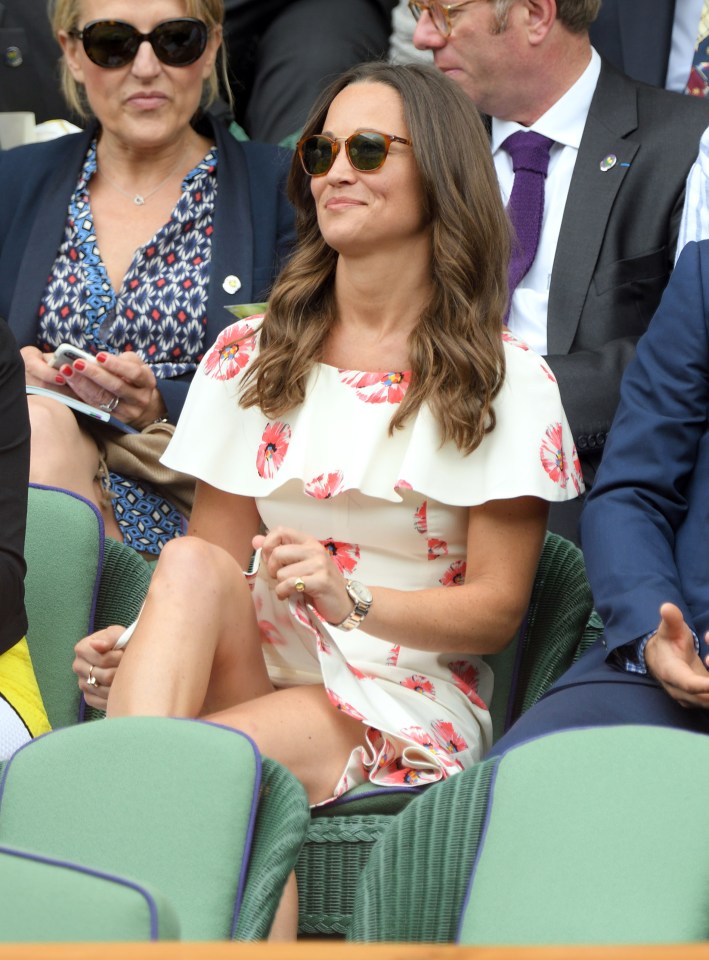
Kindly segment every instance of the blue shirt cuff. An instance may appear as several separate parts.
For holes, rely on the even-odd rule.
[[[653,630],[636,640],[617,648],[614,652],[615,663],[628,672],[647,675],[648,671],[645,659],[645,650],[648,642],[656,631]],[[699,655],[699,640],[696,634],[692,631],[695,650]]]

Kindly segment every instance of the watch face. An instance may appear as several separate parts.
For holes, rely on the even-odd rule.
[[[367,605],[371,604],[372,600],[372,595],[369,589],[363,584],[354,580],[349,580],[347,586],[348,592],[352,598]]]

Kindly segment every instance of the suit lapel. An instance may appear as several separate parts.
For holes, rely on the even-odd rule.
[[[249,188],[250,181],[249,172],[242,147],[220,123],[214,120],[213,129],[218,149],[217,181],[218,187],[218,198],[215,208],[208,304],[208,329],[206,343],[211,343],[224,327],[227,319],[224,309],[228,304],[252,302],[253,296],[254,243],[252,209]],[[235,279],[240,285],[237,290],[233,289]]]
[[[547,353],[552,354],[568,354],[575,335],[594,272],[616,196],[639,147],[638,143],[626,138],[628,134],[637,128],[637,99],[634,85],[604,63],[590,108],[573,173],[558,240],[549,295],[547,326]],[[600,163],[607,157],[616,157],[613,165],[604,172]]]

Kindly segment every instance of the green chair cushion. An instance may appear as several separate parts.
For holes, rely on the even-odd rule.
[[[174,906],[184,940],[228,939],[234,935],[238,921],[260,788],[260,758],[251,741],[237,731],[203,722],[169,718],[131,717],[78,725],[40,737],[17,752],[6,766],[0,788],[0,843],[23,848],[57,859],[70,859],[102,872],[135,878],[163,892]],[[296,781],[287,799],[308,812],[303,790]],[[290,856],[294,860],[302,840],[302,834]],[[276,902],[281,890],[273,891]]]
[[[103,524],[99,514],[86,500],[65,491],[31,485],[29,490],[25,554],[27,572],[25,580],[25,601],[29,622],[27,639],[33,664],[48,717],[53,728],[68,726],[78,722],[81,696],[72,668],[74,643],[92,630],[94,609],[103,560]]]
[[[351,922],[347,930],[347,940],[359,941],[416,942],[450,942],[454,940],[479,838],[483,827],[490,782],[498,759],[493,758],[478,764],[470,769],[428,789],[397,816],[389,819],[389,824],[372,850],[357,887]]]
[[[460,930],[460,941],[469,944],[593,944],[662,943],[706,940],[709,914],[709,841],[703,840],[702,822],[709,790],[709,737],[660,727],[623,726],[564,731],[523,744],[504,755],[498,762],[491,790],[484,836],[473,872]],[[458,856],[462,837],[457,818],[449,830],[447,856]]]
[[[179,939],[179,924],[173,908],[162,894],[128,879],[96,872],[74,863],[55,860],[14,848],[0,847],[0,901],[2,905],[2,922],[0,926],[0,941],[7,943],[32,942],[122,942]]]

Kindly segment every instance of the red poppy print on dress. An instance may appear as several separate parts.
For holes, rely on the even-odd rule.
[[[555,384],[558,383],[556,379],[548,365],[542,361],[540,365],[542,370],[550,381]]]
[[[320,541],[331,556],[333,560],[342,574],[350,574],[354,572],[360,558],[360,549],[358,545],[328,539],[324,541]]]
[[[448,546],[446,542],[442,540],[434,538],[430,538],[427,542],[427,555],[429,561],[444,557],[448,555]]]
[[[430,734],[426,732],[423,728],[416,726],[413,726],[402,729],[402,734],[416,743],[424,747],[432,753],[436,754],[440,753],[441,749]]]
[[[333,705],[339,710],[357,720],[364,721],[365,717],[360,713],[350,704],[346,702],[337,694],[333,690],[326,688],[327,695]]]
[[[413,490],[411,483],[403,479],[399,479],[394,485],[394,489],[409,490]]]
[[[529,351],[529,347],[524,341],[520,340],[513,334],[508,329],[504,329],[502,335],[502,340],[524,351]]]
[[[351,674],[360,680],[374,679],[374,675],[370,674],[366,674],[351,664],[347,663],[346,665]]]
[[[553,481],[563,488],[565,488],[569,479],[569,471],[563,444],[561,423],[550,424],[547,429],[540,448],[540,456],[543,467]]]
[[[382,745],[376,758],[375,763],[377,768],[382,769],[386,767],[396,760],[396,751],[393,743],[388,738],[384,737],[382,739]]]
[[[343,476],[342,471],[337,471],[319,475],[304,485],[304,491],[306,495],[316,499],[329,499],[337,495],[342,491],[343,485]]]
[[[451,564],[445,574],[438,580],[444,587],[463,585],[465,581],[466,569],[466,561],[459,560]]]
[[[432,727],[443,745],[446,752],[450,754],[461,752],[467,748],[467,743],[463,737],[458,733],[450,722],[439,720],[432,723]]]
[[[572,448],[572,456],[573,470],[571,473],[571,479],[576,489],[577,493],[580,493],[583,485],[583,478],[581,465],[575,444]]]
[[[269,621],[262,620],[258,622],[259,633],[262,643],[281,646],[286,644],[286,640],[281,635],[275,626]]]
[[[354,388],[359,399],[368,403],[385,403],[398,404],[403,400],[410,381],[410,372],[369,372],[349,371],[340,369],[338,372],[343,383]]]
[[[392,647],[388,656],[387,655],[386,664],[388,666],[395,666],[397,665],[401,647],[397,645]]]
[[[256,467],[260,477],[267,479],[272,479],[280,468],[287,452],[291,436],[291,429],[288,424],[280,422],[268,423],[263,435],[256,456]]]
[[[487,711],[487,706],[477,693],[479,680],[477,668],[467,660],[451,661],[448,666],[453,676],[453,681],[456,687],[463,692],[468,699],[475,705]]]
[[[427,501],[424,501],[414,513],[414,526],[416,531],[422,535],[426,535],[428,531],[427,522]]]
[[[256,343],[254,330],[248,323],[236,323],[223,330],[214,345],[207,354],[204,367],[206,375],[219,380],[228,380],[233,378],[246,366],[254,351]]]
[[[415,674],[400,681],[400,684],[405,687],[430,696],[435,698],[435,689],[433,683],[425,676]]]

